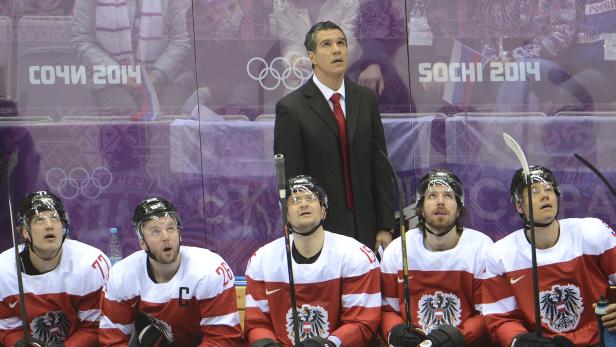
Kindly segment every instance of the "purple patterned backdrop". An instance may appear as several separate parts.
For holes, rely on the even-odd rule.
[[[614,200],[598,179],[572,157],[578,152],[600,167],[612,181],[616,179],[615,139],[616,117],[616,72],[616,7],[595,11],[598,0],[435,0],[312,0],[151,0],[161,5],[161,40],[141,51],[136,33],[149,29],[136,24],[140,8],[134,0],[111,15],[125,17],[132,31],[126,36],[104,37],[95,27],[110,27],[92,0],[0,0],[0,98],[13,100],[19,106],[19,117],[0,120],[0,223],[5,226],[0,249],[9,248],[5,169],[9,155],[17,150],[19,163],[12,181],[16,204],[27,191],[47,188],[63,197],[71,216],[71,236],[107,250],[109,228],[118,226],[125,256],[139,247],[129,221],[135,205],[146,196],[161,195],[173,201],[179,209],[185,226],[184,243],[208,247],[222,254],[240,275],[249,256],[257,247],[280,235],[272,154],[274,106],[277,100],[310,78],[311,70],[301,43],[308,26],[319,19],[340,22],[348,37],[351,61],[347,78],[375,88],[383,118],[390,156],[402,179],[408,204],[413,202],[416,179],[433,167],[448,167],[461,175],[470,211],[469,225],[497,239],[521,225],[509,201],[508,184],[517,164],[499,136],[505,130],[519,140],[530,161],[552,167],[563,185],[561,216],[597,216],[614,223]],[[127,57],[112,53],[118,46],[135,49]]]

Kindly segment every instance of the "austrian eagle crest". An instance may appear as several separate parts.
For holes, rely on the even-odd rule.
[[[427,294],[422,295],[418,304],[419,310],[418,308],[419,323],[422,329],[428,334],[434,329],[441,325],[447,324],[449,325],[456,326],[460,325],[461,309],[460,299],[455,294],[449,293],[444,293],[440,291],[436,291],[433,295]]]
[[[65,313],[61,311],[49,311],[45,315],[39,316],[33,319],[30,324],[30,328],[32,332],[33,337],[48,344],[62,344],[65,340],[67,338],[70,326],[70,321]]]
[[[546,323],[550,329],[556,332],[564,332],[574,330],[580,321],[580,317],[583,311],[583,304],[579,288],[571,284],[565,285],[554,285],[551,290],[541,291],[539,296],[540,298],[540,307],[542,322]]]
[[[329,330],[328,313],[322,306],[312,306],[304,304],[298,310],[298,317],[300,340],[302,340],[316,336],[319,336],[325,338],[329,335]],[[292,312],[290,308],[286,315],[288,338],[292,341],[294,341],[294,334]]]

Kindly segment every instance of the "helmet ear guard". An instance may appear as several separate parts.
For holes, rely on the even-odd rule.
[[[142,228],[145,223],[154,219],[169,216],[175,219],[178,229],[182,230],[182,223],[176,208],[171,202],[163,198],[157,197],[144,200],[140,203],[139,203],[135,209],[132,220],[133,226],[139,240],[143,240],[143,233]]]

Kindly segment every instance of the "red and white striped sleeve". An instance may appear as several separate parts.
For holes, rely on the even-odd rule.
[[[592,245],[590,247],[595,249],[587,250],[583,253],[598,254],[599,256],[599,265],[601,269],[607,276],[610,285],[616,285],[616,231],[599,219],[593,218],[585,218],[583,220],[585,233],[582,233],[583,237],[589,239],[589,242],[585,242],[585,244]]]
[[[78,325],[74,333],[69,336],[64,342],[65,347],[98,346],[98,334],[101,311],[100,307],[102,295],[102,290],[109,276],[110,262],[106,255],[101,252],[96,254],[93,261],[85,261],[81,263],[85,265],[81,279],[85,294],[80,297],[77,305]]]
[[[482,310],[489,335],[492,341],[498,343],[503,346],[510,346],[514,338],[518,334],[528,332],[523,323],[523,317],[506,276],[504,267],[500,259],[500,255],[503,251],[497,244],[491,249],[486,262],[486,273],[485,278],[482,282]]]
[[[399,241],[395,241],[386,249],[381,264],[381,275],[382,307],[382,312],[381,331],[383,339],[387,341],[390,333],[394,326],[405,322],[404,314],[401,310],[401,302],[403,302],[403,294],[399,292],[398,277],[399,267],[401,267],[401,258]]]
[[[216,255],[213,263],[218,265],[212,268],[213,273],[209,274],[205,281],[200,282],[196,289],[196,296],[199,303],[201,318],[200,324],[201,328],[202,338],[201,343],[198,345],[202,347],[211,346],[237,346],[241,344],[242,334],[237,306],[235,285],[234,284],[234,276],[229,266],[220,256]]]
[[[247,282],[245,303],[246,309],[244,325],[249,344],[251,344],[260,339],[268,338],[274,341],[277,340],[270,314],[269,305],[266,294],[265,283],[263,271],[262,254],[263,249],[259,249],[250,259],[246,270],[246,278]]]
[[[112,271],[109,279],[103,290],[101,305],[101,314],[99,330],[99,344],[103,347],[108,347],[125,346],[128,342],[134,330],[134,323],[136,315],[136,308],[140,300],[138,296],[125,297],[122,293],[122,273],[118,271]]]
[[[349,249],[345,259],[341,282],[341,289],[342,293],[341,304],[340,324],[336,330],[330,333],[329,339],[345,346],[357,346],[366,345],[374,339],[381,319],[380,267],[376,257],[370,249],[364,245],[357,243],[353,248]]]
[[[484,285],[483,283],[488,277],[486,266],[487,259],[494,244],[490,238],[477,232],[477,238],[474,242],[476,246],[474,256],[475,258],[472,270],[473,274],[472,291],[473,308],[474,310],[470,317],[468,318],[458,327],[464,336],[465,345],[475,345],[479,343],[483,343],[487,337],[487,329],[484,317],[482,314],[483,308],[483,295],[482,293]]]

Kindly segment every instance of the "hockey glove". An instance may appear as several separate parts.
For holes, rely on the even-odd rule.
[[[309,338],[302,341],[300,343],[297,347],[335,347],[334,343],[321,337],[317,336],[314,337],[310,338]]]
[[[170,341],[168,341],[163,332],[148,315],[141,311],[138,311],[135,319],[135,330],[129,342],[129,346],[150,347],[166,347],[171,345]]]
[[[395,326],[390,333],[388,344],[397,347],[415,347],[421,343],[422,341],[426,340],[426,336],[423,331],[413,326],[407,328],[406,324],[402,323]]]
[[[570,340],[563,336],[556,336],[553,338],[543,337],[539,337],[533,332],[531,333],[524,333],[517,335],[514,339],[512,343],[512,347],[573,347],[575,346]]]
[[[454,326],[445,324],[439,326],[435,329],[430,332],[427,336],[427,341],[431,342],[430,346],[437,347],[464,347],[464,338],[462,333]]]
[[[264,338],[256,341],[250,346],[252,347],[281,347],[282,345],[268,338]]]

